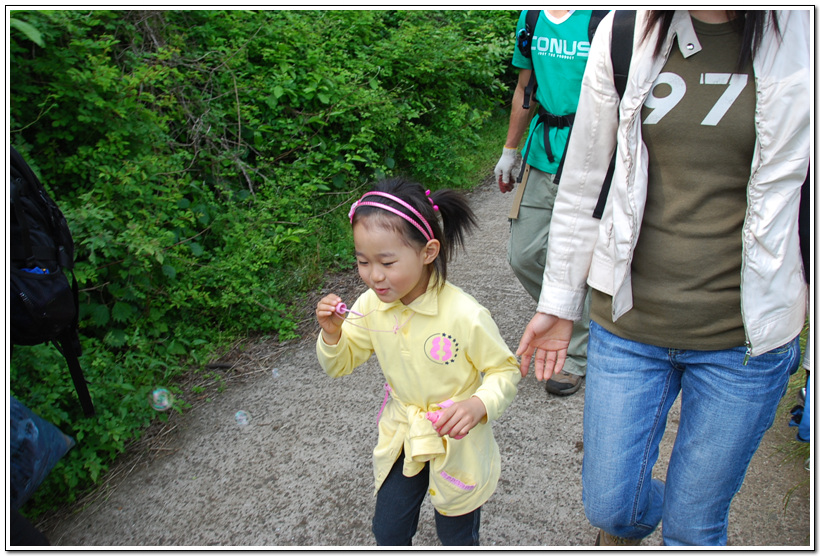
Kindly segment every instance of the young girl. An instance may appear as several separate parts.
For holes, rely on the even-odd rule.
[[[478,545],[480,508],[494,491],[500,472],[500,454],[489,424],[506,409],[514,398],[520,378],[517,361],[501,337],[490,313],[473,298],[446,280],[447,262],[475,224],[475,217],[463,197],[452,191],[425,192],[419,184],[400,179],[388,179],[353,204],[350,214],[359,274],[370,289],[348,310],[338,295],[330,294],[317,303],[316,314],[322,330],[317,340],[317,356],[322,367],[332,378],[347,375],[375,352],[387,381],[385,401],[378,417],[379,439],[374,451],[374,469],[377,498],[372,530],[379,546],[411,545],[425,493],[431,493],[438,535],[444,546]]]

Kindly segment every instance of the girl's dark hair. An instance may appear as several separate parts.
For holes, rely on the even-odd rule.
[[[441,243],[440,255],[434,260],[435,278],[438,287],[442,286],[447,277],[447,263],[455,254],[458,248],[463,248],[466,235],[474,230],[477,226],[476,218],[465,197],[456,191],[445,189],[432,192],[427,196],[425,190],[420,184],[402,177],[386,178],[378,183],[371,190],[391,194],[407,203],[420,213],[432,229],[434,238]],[[400,233],[408,245],[424,246],[428,241],[417,228],[403,218],[381,208],[366,205],[356,207],[351,225],[363,218],[378,218],[381,225]],[[367,197],[368,200],[373,200],[401,211],[413,220],[418,221],[417,217],[405,207],[386,197]]]
[[[779,38],[781,33],[776,12],[771,10],[735,10],[737,11],[726,11],[737,33],[742,36],[742,43],[737,65],[737,71],[741,71],[749,61],[753,60],[758,50],[768,23],[770,22],[773,30]],[[660,55],[663,48],[663,44],[668,34],[675,10],[649,10],[647,24],[643,32],[642,41],[647,40],[654,27],[659,26],[660,30],[654,53],[656,57]]]

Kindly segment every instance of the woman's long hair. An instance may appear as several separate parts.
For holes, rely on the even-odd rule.
[[[738,10],[726,12],[735,28],[736,32],[742,36],[742,44],[737,66],[738,71],[754,58],[759,48],[767,23],[771,23],[772,29],[779,38],[781,33],[776,12],[772,10]],[[660,55],[666,38],[668,34],[675,10],[649,10],[647,24],[642,37],[642,41],[647,40],[651,32],[656,26],[660,26],[660,30],[654,53],[656,57]]]

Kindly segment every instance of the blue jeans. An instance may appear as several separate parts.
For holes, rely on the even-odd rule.
[[[798,338],[768,353],[752,358],[744,365],[745,347],[714,351],[678,350],[658,347],[620,338],[594,322],[590,324],[584,415],[583,504],[590,524],[620,538],[644,538],[663,520],[664,545],[726,545],[729,505],[741,486],[749,464],[766,430],[772,425],[780,398],[784,395],[790,374],[796,370],[799,360]],[[669,411],[680,391],[681,395],[680,422],[664,482],[652,477]]]
[[[378,492],[375,512],[371,526],[378,546],[410,546],[417,529],[421,506],[429,486],[429,465],[425,465],[424,470],[412,477],[405,477],[402,472],[404,456],[402,452]],[[444,546],[479,546],[480,507],[472,512],[459,516],[444,516],[435,511],[435,520],[438,537]]]

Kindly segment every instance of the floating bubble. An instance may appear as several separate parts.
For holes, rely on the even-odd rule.
[[[235,417],[236,421],[238,425],[243,426],[248,424],[250,420],[250,415],[246,412],[241,410],[236,412]]]
[[[158,411],[165,411],[171,408],[173,404],[173,396],[166,388],[158,388],[151,393],[150,400],[151,406]]]
[[[278,368],[273,368],[271,372],[273,378],[275,379],[280,377],[280,374]]]

